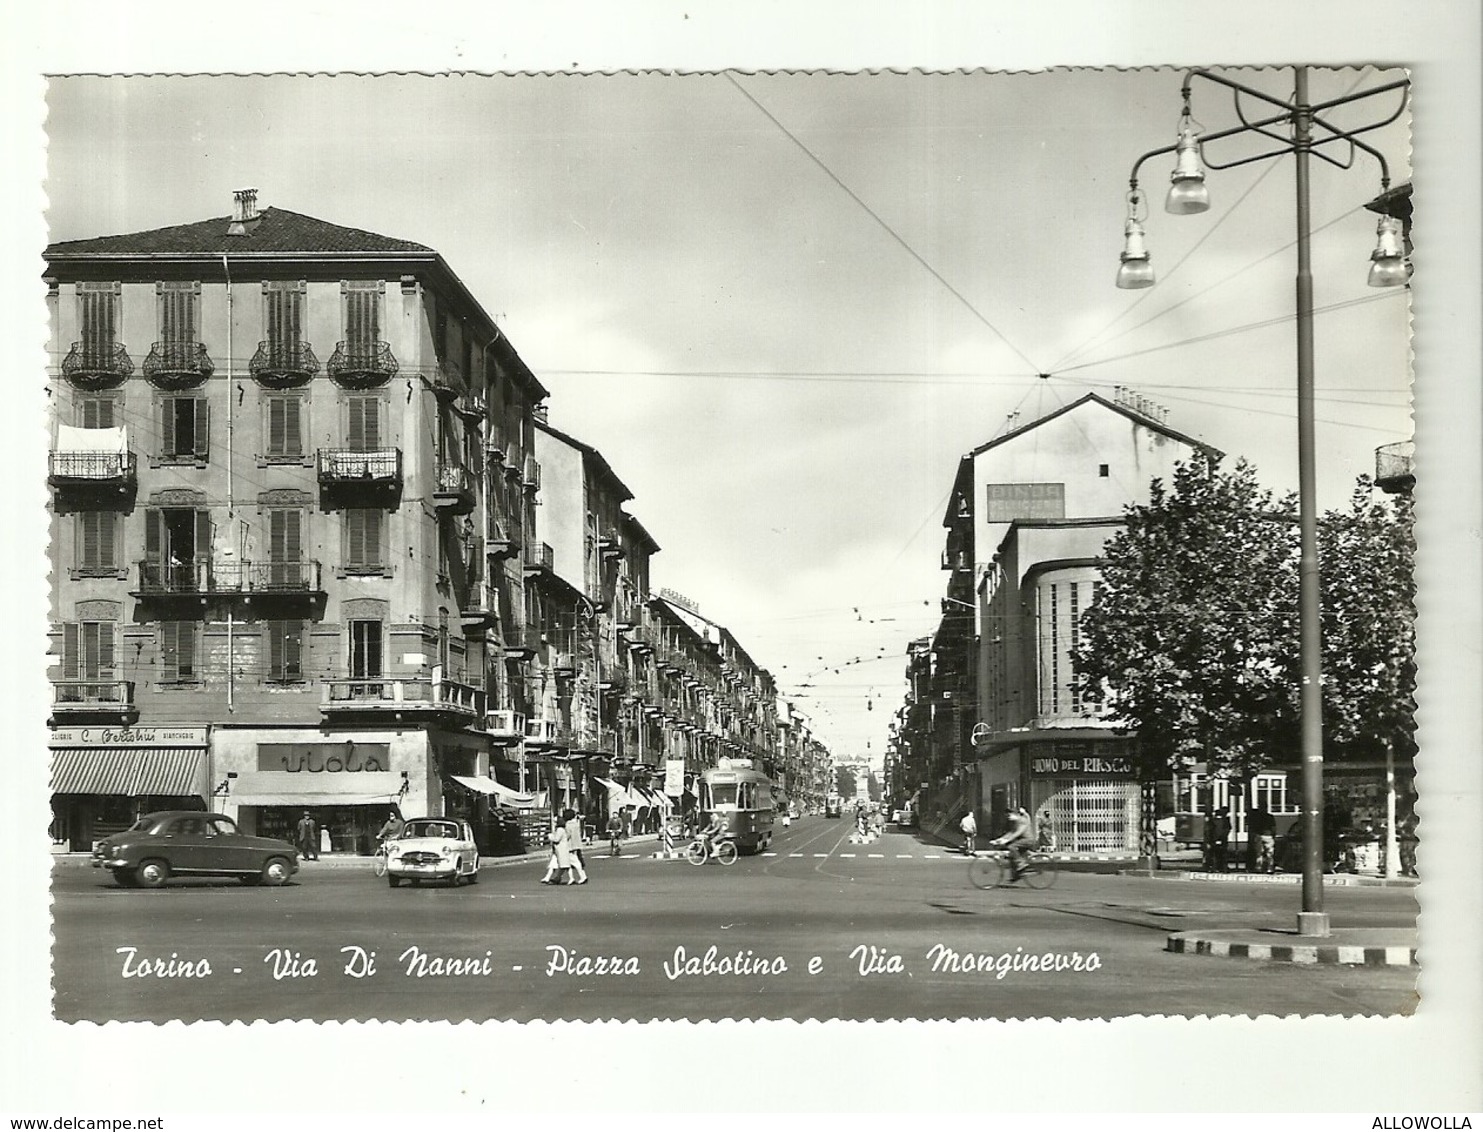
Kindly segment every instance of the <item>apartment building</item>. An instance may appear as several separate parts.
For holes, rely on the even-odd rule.
[[[212,803],[255,832],[283,836],[308,809],[342,849],[361,849],[392,807],[406,814],[461,812],[479,818],[518,762],[525,735],[490,727],[529,707],[524,559],[539,483],[532,414],[547,393],[475,297],[434,249],[273,207],[258,209],[255,190],[239,191],[230,215],[148,231],[55,243],[45,250],[52,332],[50,388],[52,775],[55,838],[80,849],[148,807]]]

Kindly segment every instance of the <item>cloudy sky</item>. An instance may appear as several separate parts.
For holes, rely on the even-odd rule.
[[[1147,292],[1115,290],[1129,169],[1137,155],[1175,140],[1182,72],[1080,69],[1040,73],[710,74],[54,78],[47,86],[49,237],[60,240],[139,230],[226,214],[234,187],[258,186],[260,202],[436,247],[499,323],[549,390],[551,423],[599,448],[636,494],[630,508],[660,542],[653,582],[688,594],[706,615],[731,627],[838,754],[881,756],[889,719],[902,698],[905,643],[934,626],[945,499],[960,454],[1086,393],[1126,385],[1167,408],[1169,425],[1253,462],[1273,488],[1295,488],[1293,168],[1289,158],[1211,174],[1211,212],[1182,218],[1162,212],[1170,158],[1147,164],[1148,238],[1160,284]],[[1376,446],[1409,437],[1408,293],[1366,287],[1380,169],[1362,153],[1347,172],[1315,162],[1313,208],[1321,504],[1341,506],[1358,475],[1372,471]],[[1312,72],[1315,101],[1383,84],[1399,72],[1359,68]],[[1371,136],[1398,183],[1409,178],[1409,116]],[[1236,123],[1228,94],[1197,80],[1193,113],[1210,131]],[[1394,94],[1331,113],[1340,126],[1390,115]],[[1291,70],[1228,72],[1279,97],[1291,90]]]

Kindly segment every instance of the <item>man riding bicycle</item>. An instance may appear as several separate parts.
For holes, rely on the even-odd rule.
[[[723,815],[718,811],[713,811],[710,816],[709,823],[697,833],[697,840],[701,842],[708,856],[713,855],[716,843],[728,835],[727,823]]]
[[[1010,827],[1004,834],[990,842],[990,846],[1001,846],[1007,848],[1011,869],[1011,883],[1018,880],[1025,870],[1026,864],[1026,855],[1030,849],[1036,846],[1038,838],[1032,826],[1030,815],[1022,806],[1008,814]]]

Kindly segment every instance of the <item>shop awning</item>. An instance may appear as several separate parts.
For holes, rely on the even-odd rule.
[[[369,772],[303,775],[278,772],[244,773],[231,782],[229,797],[235,804],[247,806],[279,806],[386,805],[400,797],[402,781],[399,775],[392,772]]]
[[[526,808],[533,807],[537,800],[535,795],[523,794],[489,778],[458,776],[450,776],[454,781],[471,790],[495,797],[502,803],[517,808]]]
[[[625,788],[613,781],[594,775],[594,780],[601,784],[611,793],[622,794],[626,793]]]
[[[174,796],[199,796],[202,792],[200,773],[201,750],[197,748],[97,748],[56,749],[52,753],[52,793],[140,796],[147,795]]]

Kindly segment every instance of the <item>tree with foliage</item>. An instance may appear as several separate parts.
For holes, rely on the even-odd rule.
[[[1207,450],[1176,466],[1170,485],[1154,480],[1148,504],[1127,507],[1124,528],[1107,541],[1094,601],[1081,620],[1079,646],[1072,658],[1086,697],[1103,705],[1112,719],[1137,732],[1144,781],[1157,780],[1191,759],[1206,762],[1210,774],[1245,780],[1268,764],[1278,751],[1294,746],[1297,733],[1297,685],[1290,676],[1292,659],[1297,653],[1297,530],[1291,520],[1293,500],[1258,487],[1253,468],[1242,460],[1230,472],[1222,471],[1219,456]]]
[[[1382,758],[1387,750],[1404,757],[1414,753],[1413,716],[1416,681],[1412,518],[1410,498],[1404,495],[1392,502],[1375,498],[1368,479],[1360,479],[1347,510],[1326,512],[1320,519],[1318,533],[1320,562],[1323,642],[1325,758],[1338,761]]]

